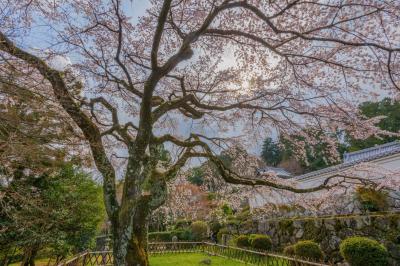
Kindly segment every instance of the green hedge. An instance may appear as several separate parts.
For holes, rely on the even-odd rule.
[[[300,241],[293,245],[294,254],[299,257],[306,259],[317,260],[322,260],[323,258],[323,254],[318,244],[313,241],[309,240],[303,240],[305,241]]]
[[[148,240],[151,242],[167,242],[172,240],[172,236],[170,231],[166,231],[164,232],[154,232],[148,233]]]
[[[260,250],[270,250],[272,247],[272,241],[270,237],[266,235],[258,234],[251,234],[249,238],[250,246],[255,249]]]
[[[148,238],[150,242],[171,242],[174,235],[177,237],[179,241],[190,241],[194,240],[193,237],[192,232],[189,230],[172,230],[174,231],[156,232],[152,232],[148,234]]]
[[[236,239],[236,245],[241,248],[243,248],[250,247],[250,243],[249,236],[245,235],[239,235]]]
[[[189,228],[192,222],[192,221],[184,219],[178,219],[175,223],[175,229],[177,230],[181,229],[185,229]]]
[[[191,224],[192,237],[193,235],[194,240],[199,241],[203,240],[207,238],[207,223],[206,223],[202,221],[196,221]]]
[[[388,253],[385,247],[381,244],[375,240],[364,237],[351,237],[344,240],[340,245],[340,252],[344,259],[352,266],[383,266],[388,265]]]

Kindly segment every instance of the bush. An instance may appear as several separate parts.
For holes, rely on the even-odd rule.
[[[190,241],[194,239],[190,230],[174,230],[172,231],[158,232],[154,232],[148,233],[148,240],[151,242],[171,242],[173,237],[174,236],[175,236],[181,241]]]
[[[266,235],[256,234],[252,234],[249,238],[250,246],[255,249],[260,250],[270,250],[272,247],[272,242],[270,237]]]
[[[194,239],[194,238],[192,234],[191,230],[186,229],[184,230],[177,230],[171,231],[171,236],[177,236],[178,240],[183,241],[190,241]]]
[[[305,259],[318,260],[322,260],[323,258],[323,254],[318,244],[313,241],[309,240],[304,240],[306,241],[300,241],[293,245],[294,253],[297,256]]]
[[[250,246],[249,236],[245,235],[241,235],[236,238],[236,243],[237,247],[243,248],[247,247],[251,247]]]
[[[202,240],[206,238],[207,238],[207,225],[205,222],[201,221],[197,221],[192,223],[191,227],[193,238],[196,240]]]
[[[223,210],[224,215],[232,215],[233,213],[233,209],[226,203],[225,203],[221,206],[222,212]]]
[[[283,251],[284,254],[290,256],[294,256],[295,254],[294,250],[294,246],[292,245],[288,245],[290,246],[286,246]]]
[[[358,188],[356,192],[356,196],[361,205],[363,210],[372,212],[379,211],[384,211],[388,210],[389,206],[388,197],[387,193],[370,188],[369,188],[362,187]]]
[[[158,242],[167,242],[172,240],[172,237],[171,232],[167,231],[163,232],[154,232],[148,233],[148,237],[149,241]]]
[[[184,219],[180,219],[176,221],[175,225],[175,229],[184,229],[188,228],[191,224],[191,221]]]
[[[344,259],[353,266],[383,266],[388,265],[388,253],[385,247],[375,240],[364,237],[351,237],[344,240],[340,245],[340,252]]]
[[[212,220],[214,221],[210,221],[209,224],[210,230],[215,233],[218,233],[222,227],[222,224],[217,220]]]

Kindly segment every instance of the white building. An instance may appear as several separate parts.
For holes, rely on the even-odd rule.
[[[386,172],[398,172],[400,177],[400,142],[395,141],[390,143],[385,144],[354,152],[344,154],[343,162],[340,164],[297,176],[291,176],[285,169],[270,167],[259,169],[256,173],[263,174],[273,172],[279,177],[296,181],[298,187],[303,188],[309,188],[317,186],[323,183],[327,178],[339,175],[346,172],[353,171],[357,171],[357,166],[359,166],[363,163],[367,163],[383,173]],[[254,191],[253,195],[249,199],[250,206],[253,208],[261,207],[268,203],[277,204],[284,204],[291,201],[278,192],[273,192],[259,189]],[[318,196],[318,193],[313,193],[317,196]]]
[[[344,154],[343,163],[294,177],[299,182],[299,186],[303,188],[313,187],[322,183],[328,178],[353,169],[361,163],[368,163],[380,169],[382,172],[387,171],[387,172],[400,171],[400,142],[395,141],[395,142],[388,143],[354,152]]]

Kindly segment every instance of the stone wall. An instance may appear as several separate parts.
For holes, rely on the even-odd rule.
[[[390,214],[376,214],[352,216],[317,218],[301,218],[266,220],[259,220],[253,221],[253,225],[244,227],[240,229],[240,233],[260,233],[270,235],[275,247],[278,251],[282,250],[285,246],[292,244],[300,240],[313,240],[319,243],[327,258],[331,261],[337,262],[342,260],[339,251],[339,245],[342,240],[350,236],[366,236],[377,240],[386,246],[391,255],[392,261],[392,265],[400,265],[400,213],[394,213]]]

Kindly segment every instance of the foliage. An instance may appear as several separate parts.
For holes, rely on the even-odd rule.
[[[160,232],[152,232],[148,233],[148,240],[152,242],[168,242],[172,241],[172,236],[173,236],[171,231],[164,231]]]
[[[278,143],[275,142],[269,137],[265,139],[262,148],[261,158],[268,164],[266,165],[275,166],[276,166],[282,161],[283,153]]]
[[[289,245],[285,247],[283,251],[284,254],[290,256],[294,256],[295,254],[294,247],[293,245]]]
[[[191,174],[187,177],[187,181],[188,181],[192,184],[199,186],[203,185],[204,181],[204,173],[201,167],[194,167],[193,169],[192,167]]]
[[[190,226],[192,222],[192,221],[184,219],[178,219],[175,223],[175,229],[185,229],[189,227],[190,227]]]
[[[231,235],[231,233],[229,229],[225,227],[224,227],[220,229],[217,234],[217,238],[218,242],[222,243],[221,242],[222,240],[222,236],[225,235]]]
[[[6,206],[0,214],[1,222],[4,231],[0,239],[1,247],[20,247],[32,249],[36,252],[46,247],[51,248],[54,255],[63,256],[71,252],[76,253],[91,247],[100,222],[104,221],[105,215],[102,199],[101,187],[93,181],[91,177],[72,165],[66,165],[54,173],[37,176],[22,176],[14,175],[14,179],[9,186],[1,187],[1,192],[5,194],[3,199]],[[24,196],[23,198],[14,196],[19,194]]]
[[[358,187],[356,191],[356,196],[357,200],[361,203],[363,210],[372,212],[377,211],[384,211],[388,210],[389,206],[389,204],[387,192],[383,191],[375,190],[374,188],[364,187]]]
[[[383,266],[388,265],[388,253],[385,247],[381,244],[375,240],[364,237],[349,237],[341,242],[340,247],[340,252],[344,259],[352,266]]]
[[[316,260],[322,260],[323,258],[323,254],[318,244],[313,241],[309,240],[303,240],[305,241],[300,241],[293,245],[293,249],[296,256],[307,259]]]
[[[218,220],[211,220],[209,223],[209,225],[211,232],[218,233],[223,226]]]
[[[272,247],[272,242],[271,238],[267,235],[255,234],[251,234],[249,237],[250,246],[255,249],[260,250],[270,250]]]
[[[222,210],[224,215],[232,215],[233,213],[233,209],[226,203],[224,203],[221,207]]]
[[[218,195],[217,194],[217,193],[212,192],[208,192],[207,194],[207,198],[209,201],[216,200]]]
[[[240,236],[236,237],[235,241],[237,246],[241,248],[251,247],[250,246],[250,240],[248,235],[238,235]]]
[[[196,221],[191,224],[191,229],[193,236],[195,240],[204,240],[206,237],[207,239],[207,232],[208,228],[207,227],[207,223],[202,221]]]
[[[346,5],[346,13],[340,3],[310,5],[309,1],[282,1],[281,6],[272,1],[150,1],[147,11],[132,20],[130,8],[119,1],[40,1],[6,1],[0,14],[2,25],[0,35],[1,68],[0,77],[3,82],[6,65],[22,73],[18,85],[30,83],[30,88],[67,113],[82,140],[91,150],[92,157],[104,181],[104,199],[112,227],[115,254],[129,254],[114,257],[116,265],[133,264],[134,258],[147,265],[146,247],[142,231],[132,228],[145,228],[149,215],[166,201],[168,182],[194,157],[209,158],[216,165],[223,178],[234,184],[253,185],[255,181],[232,174],[213,152],[214,147],[224,147],[230,130],[234,130],[239,142],[260,134],[261,127],[288,135],[298,132],[307,126],[334,134],[338,128],[348,129],[365,137],[376,132],[372,127],[373,121],[364,121],[355,110],[354,97],[370,96],[374,90],[383,94],[397,88],[398,57],[394,56],[399,38],[395,28],[399,21],[396,1],[372,1],[355,5]],[[166,167],[157,159],[161,151],[156,147],[165,143],[171,145],[176,152],[175,163]],[[124,192],[120,201],[115,190],[117,173],[125,173]],[[259,179],[256,183],[270,187],[282,187],[282,182]],[[38,54],[35,43],[29,41],[35,33],[37,39],[42,39]],[[234,51],[231,63],[225,61],[224,53]],[[193,129],[185,139],[178,128]],[[48,24],[47,30],[40,32],[31,29]],[[318,139],[311,135],[306,143],[315,143]],[[362,90],[368,82],[372,90]],[[300,191],[286,185],[287,190]],[[71,56],[73,63],[65,63]],[[130,244],[119,240],[127,238]],[[121,149],[125,157],[120,159]]]
[[[380,101],[376,102],[372,102],[368,101],[361,104],[359,108],[362,114],[369,118],[380,116],[385,116],[377,125],[380,129],[396,133],[400,131],[400,101],[397,101],[390,98],[385,98]],[[353,138],[350,134],[346,134],[346,140],[349,144],[348,151],[355,151],[394,141],[399,137],[386,135],[377,137],[376,136],[372,136],[365,139],[359,139]]]
[[[68,126],[63,123],[63,119],[62,112],[47,102],[45,98],[39,96],[35,93],[30,91],[28,87],[23,87],[14,80],[9,80],[5,82],[0,81],[0,171],[2,174],[0,178],[9,177],[17,170],[26,168],[35,173],[40,174],[51,170],[55,167],[60,167],[65,160],[67,150],[65,145],[58,145],[68,143],[72,138],[73,134],[73,130]],[[17,77],[18,73],[13,70],[10,74],[12,79]],[[81,154],[81,160],[77,160],[72,156],[74,162],[82,162],[85,156]]]
[[[190,241],[194,240],[191,230],[185,229],[181,229],[177,230],[168,231],[156,232],[152,232],[148,233],[148,237],[149,241],[158,242],[171,242],[173,237],[175,236],[181,241]]]

